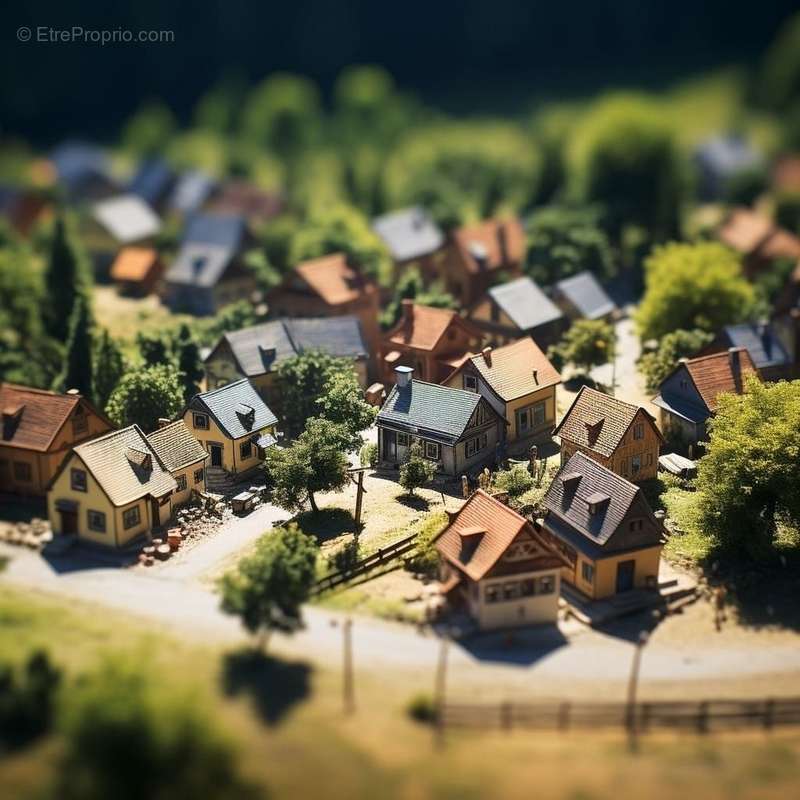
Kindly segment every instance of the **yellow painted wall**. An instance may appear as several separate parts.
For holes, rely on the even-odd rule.
[[[182,491],[175,491],[171,497],[173,507],[181,506],[190,500],[192,489],[202,492],[205,492],[205,464],[208,462],[200,461],[170,473],[178,482],[179,476],[184,476],[186,480],[186,489]],[[202,468],[203,472],[203,477],[199,482],[195,482],[194,477],[194,473]]]
[[[660,557],[662,546],[656,546],[632,552],[623,552],[614,556],[593,561],[579,553],[576,563],[574,573],[570,571],[567,580],[588,596],[594,599],[598,599],[611,596],[616,594],[617,567],[620,562],[635,560],[634,588],[645,588],[647,584],[647,576],[658,576]],[[583,562],[591,564],[594,568],[593,584],[584,580],[582,574],[582,566]]]
[[[2,483],[0,491],[31,495],[43,494],[47,481],[45,477],[47,473],[47,460],[46,455],[19,448],[0,446],[0,479]],[[30,470],[30,481],[16,479],[14,469],[14,464],[27,464]]]
[[[545,421],[540,427],[530,428],[524,432],[525,438],[550,429],[555,426],[556,408],[556,386],[550,386],[515,400],[506,403],[506,418],[509,424],[506,430],[509,441],[515,441],[518,437],[516,410],[545,401]]]
[[[152,529],[151,510],[151,502],[149,498],[144,498],[137,501],[115,509],[115,520],[118,546],[123,546],[138,535],[148,532]],[[140,524],[126,530],[123,524],[123,512],[138,505],[140,512]],[[171,516],[171,506],[169,500],[161,509],[161,524],[166,523]]]

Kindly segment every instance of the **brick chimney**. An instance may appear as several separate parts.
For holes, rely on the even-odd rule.
[[[402,388],[408,386],[413,378],[413,368],[405,366],[399,366],[395,368],[395,378],[398,388]]]
[[[484,360],[487,367],[491,368],[492,364],[492,346],[487,346],[482,349],[482,355]]]
[[[732,347],[728,349],[729,361],[734,383],[735,391],[740,394],[742,390],[741,363],[741,351],[745,348],[737,347]]]
[[[537,387],[539,383],[538,378],[538,369],[534,368],[532,371],[532,375],[534,383]]]
[[[501,264],[506,267],[509,263],[508,240],[507,228],[505,223],[502,222],[498,224],[497,233],[497,237],[500,255]]]
[[[158,429],[161,429],[169,425],[171,422],[169,418],[158,418],[157,423]]]
[[[413,312],[414,300],[405,297],[401,302],[401,317],[404,322],[408,324],[411,324],[413,317]]]
[[[65,394],[72,396],[76,396],[80,395],[80,393],[79,389],[75,388],[71,388],[66,390]]]

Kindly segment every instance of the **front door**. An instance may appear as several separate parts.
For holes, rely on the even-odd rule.
[[[157,527],[161,524],[159,508],[159,501],[155,498],[151,498],[152,518],[152,527]]]
[[[63,535],[74,535],[78,533],[77,515],[77,511],[73,510],[60,510],[59,513],[61,517],[61,530]]]
[[[214,444],[210,444],[209,449],[211,457],[211,467],[222,467],[222,446]]]
[[[635,563],[634,559],[629,561],[619,562],[617,566],[616,593],[619,593],[628,591],[634,588]]]
[[[384,429],[383,434],[383,460],[395,462],[397,458],[397,437],[395,431]]]

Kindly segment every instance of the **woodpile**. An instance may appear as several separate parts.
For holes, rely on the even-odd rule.
[[[39,551],[54,538],[48,521],[35,517],[29,522],[19,522],[0,527],[0,540],[9,544],[28,547]]]

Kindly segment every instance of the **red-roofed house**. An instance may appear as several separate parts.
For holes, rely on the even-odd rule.
[[[769,267],[771,263],[779,259],[789,259],[795,261],[800,258],[800,239],[787,231],[774,224],[769,218],[747,208],[736,208],[727,217],[720,228],[718,234],[720,241],[743,256],[743,270],[748,277],[753,278]]]
[[[483,490],[476,490],[457,513],[450,515],[449,524],[437,539],[435,545],[441,557],[441,571],[442,591],[452,606],[465,606],[481,630],[533,624],[554,623],[557,619],[561,569],[570,566],[565,557],[541,535],[531,522]]]

